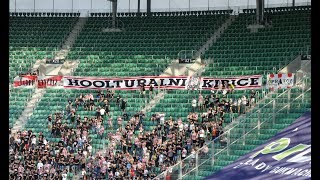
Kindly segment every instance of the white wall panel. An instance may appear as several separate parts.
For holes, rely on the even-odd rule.
[[[210,3],[210,7],[213,7],[211,8],[216,9],[220,7],[227,7],[228,5],[228,0],[210,0],[209,5]]]
[[[130,12],[137,12],[138,2],[138,0],[130,0]],[[129,4],[129,0],[118,0],[121,1],[128,1],[128,5]],[[119,8],[121,8],[120,6]]]
[[[53,0],[35,0],[35,5],[36,9],[40,11],[41,12],[45,12],[49,10],[53,10]]]
[[[165,0],[159,1],[155,0],[157,1],[152,1],[151,3],[151,7],[152,11],[157,12],[163,11],[166,10],[168,11],[169,9],[169,4],[171,0]]]
[[[208,0],[190,0],[190,5],[191,9],[206,10],[208,9]]]
[[[72,0],[54,0],[54,8],[58,10],[67,10],[65,9],[69,10],[72,9]]]
[[[14,11],[15,9],[15,0],[10,0],[9,3],[9,7],[10,11]]]
[[[92,5],[92,12],[110,12],[110,5],[111,3],[109,1],[105,0],[90,0],[90,8]]]
[[[117,8],[119,12],[124,12],[129,11],[129,0],[118,0],[118,8]],[[137,3],[135,4],[136,6],[137,8]],[[130,0],[130,4],[131,6],[131,2]]]
[[[33,10],[34,8],[34,0],[17,0],[16,3],[16,9],[19,10]]]
[[[140,8],[141,12],[146,12],[147,8],[147,0],[140,0]],[[151,0],[151,1],[152,1],[153,0]]]
[[[185,11],[189,9],[189,0],[170,0],[170,10],[173,11]]]
[[[53,8],[53,1],[54,1],[54,8],[56,12],[62,11],[71,12],[72,6],[72,0],[14,0],[9,0],[10,11],[14,11],[15,7],[19,11],[27,10],[29,11],[33,11],[35,6],[36,11],[42,12],[44,10],[51,11]],[[237,6],[241,6],[241,9],[249,7],[250,8],[254,8],[256,4],[256,0],[191,0],[190,1],[191,10],[196,10],[200,8],[206,9],[208,6],[208,1],[210,9],[225,9],[228,5],[234,9],[233,7]],[[98,12],[99,10],[107,12],[111,12],[111,3],[107,0],[73,0],[73,11],[76,12],[79,10],[81,12],[87,11],[93,8],[92,12]],[[151,5],[152,11],[168,11],[170,7],[170,11],[182,11],[189,10],[189,0],[151,0]],[[137,12],[137,4],[138,0],[118,0],[118,11],[121,12],[130,10],[132,12]],[[285,6],[292,4],[292,0],[265,0],[265,7],[274,7],[278,5]],[[141,4],[140,7],[142,12],[145,12],[147,8],[146,0],[141,0]],[[311,0],[295,0],[296,5],[303,5],[303,3],[308,2],[311,4]]]

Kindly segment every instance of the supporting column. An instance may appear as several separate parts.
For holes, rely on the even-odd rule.
[[[294,8],[295,4],[295,0],[292,0],[292,5]]]
[[[230,130],[228,130],[227,133],[227,155],[229,155],[230,145]]]
[[[113,28],[116,28],[116,22],[117,8],[117,0],[113,0],[112,3],[112,15],[113,13],[112,18],[112,24]]]
[[[140,0],[138,0],[138,4],[137,13],[140,13]]]
[[[272,117],[273,120],[273,124],[275,124],[275,100],[273,100],[273,111],[272,109],[273,113],[273,119]]]
[[[215,149],[214,146],[215,142],[213,140],[211,144],[212,148],[212,159],[211,163],[212,167],[214,164],[214,160],[215,156],[214,157],[215,153]]]
[[[199,159],[198,152],[196,152],[196,166],[195,164],[196,168],[195,172],[196,171],[195,173],[197,177],[198,175],[198,170],[199,162],[198,157]]]
[[[243,145],[245,145],[246,137],[245,139],[246,134],[245,136],[246,133],[246,131],[245,128],[246,124],[247,123],[243,122]]]
[[[264,17],[264,0],[256,0],[256,23],[259,24],[263,21]]]
[[[287,114],[289,114],[290,110],[290,106],[291,94],[291,89],[289,89],[288,92],[288,98],[287,96],[288,100],[287,98],[288,102],[286,103],[288,103],[287,108],[288,106],[287,110]]]
[[[182,166],[183,168],[182,163],[181,156],[179,155],[180,156],[179,161],[180,161],[179,166],[179,177],[178,175],[179,179],[182,179],[182,174],[183,176],[182,171]]]
[[[147,0],[147,16],[151,16],[151,0]]]
[[[261,112],[259,109],[258,114],[258,135],[260,135],[260,131],[261,121]]]

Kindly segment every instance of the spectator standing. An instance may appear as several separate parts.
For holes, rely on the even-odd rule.
[[[150,98],[153,98],[153,90],[154,88],[152,84],[151,84],[149,88],[149,94]]]
[[[204,99],[201,93],[200,92],[198,99],[198,103],[199,111],[203,111],[204,109]]]
[[[119,106],[120,106],[120,102],[122,102],[120,100],[122,99],[120,94],[119,93],[116,99],[116,105]]]
[[[62,173],[62,180],[67,180],[67,170],[64,170]]]
[[[83,180],[84,180],[88,179],[86,177],[86,173],[87,175],[85,168],[82,168],[81,175]]]
[[[118,128],[122,127],[122,122],[123,120],[121,116],[118,116],[117,120],[118,124]]]
[[[124,113],[125,110],[127,101],[124,99],[122,99],[121,104],[121,109]]]
[[[75,122],[75,111],[74,108],[71,112],[70,119],[72,124],[76,123]]]
[[[197,105],[197,101],[196,98],[193,98],[192,103],[192,111],[195,112],[196,110]]]
[[[140,94],[144,95],[142,96],[145,97],[145,86],[144,85],[140,85]]]
[[[113,128],[113,124],[112,120],[113,120],[111,116],[108,120],[108,124],[109,128],[113,129],[111,128]]]
[[[105,112],[106,110],[104,108],[100,108],[100,115],[103,119],[104,118]]]
[[[209,107],[212,107],[210,108],[214,107],[215,99],[214,94],[211,94],[209,98]]]
[[[245,95],[243,95],[241,99],[241,110],[244,115],[246,113],[247,99]]]
[[[89,109],[90,111],[94,111],[95,104],[94,101],[93,97],[89,99]],[[92,97],[92,94],[91,95]]]
[[[242,101],[241,98],[238,98],[237,103],[237,110],[239,115],[241,113],[240,109],[241,110]]]
[[[144,180],[147,180],[148,174],[148,170],[149,169],[145,168],[143,173],[144,177]]]
[[[255,101],[256,97],[255,99],[256,95],[256,91],[255,90],[251,90],[250,94],[250,98],[249,105],[251,107],[255,105]]]

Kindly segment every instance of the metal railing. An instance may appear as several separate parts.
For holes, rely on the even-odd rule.
[[[282,93],[276,98],[271,101],[260,108],[256,110],[257,116],[253,113],[248,116],[245,116],[240,119],[237,124],[219,136],[213,141],[206,142],[206,146],[197,150],[194,154],[190,155],[171,168],[169,168],[171,171],[168,170],[162,173],[155,178],[157,180],[165,179],[167,175],[180,177],[177,179],[181,179],[186,176],[191,174],[198,175],[198,170],[200,166],[207,163],[213,166],[216,160],[214,156],[224,153],[231,156],[230,146],[237,143],[246,144],[246,136],[253,134],[260,134],[262,129],[269,129],[271,125],[275,124],[278,118],[280,118],[287,114],[292,113],[296,113],[292,105],[297,105],[304,110],[307,108],[303,105],[307,103],[304,98],[307,93],[310,93],[311,89],[310,87],[305,91],[302,90],[299,96],[294,98],[290,98],[291,91],[290,89]],[[222,149],[216,149],[215,144],[223,139],[227,139],[225,140],[226,146],[222,147]],[[262,111],[263,108],[268,108],[272,109],[272,112],[264,113]],[[234,139],[230,136],[239,133],[243,135]],[[277,101],[281,99],[286,100],[285,105],[279,101]],[[250,122],[256,118],[258,120],[255,122]],[[256,125],[252,128],[250,128],[250,125]]]
[[[243,143],[245,144],[245,135],[253,131],[256,127],[259,128],[257,133],[260,134],[260,129],[263,124],[267,121],[271,119],[273,124],[275,123],[277,115],[281,110],[285,109],[287,114],[291,111],[292,106],[289,105],[299,98],[303,101],[301,104],[305,104],[305,94],[311,91],[311,83],[309,82],[310,78],[303,78],[298,82],[296,84],[302,83],[304,85],[298,89],[302,93],[297,97],[292,99],[291,93],[291,89],[288,89],[278,95],[276,98],[271,101],[266,103],[261,107],[254,107],[254,112],[249,115],[241,116],[239,118],[236,122],[234,126],[229,129],[224,133],[220,135],[213,141],[207,142],[206,148],[205,146],[196,151],[197,157],[201,157],[204,153],[204,149],[211,146],[212,150],[211,157],[209,155],[206,160],[196,159],[194,160],[194,155],[190,155],[182,161],[173,166],[178,168],[178,164],[189,164],[191,170],[186,173],[184,173],[185,170],[183,168],[178,170],[177,174],[173,172],[165,171],[160,174],[154,179],[157,180],[165,179],[168,174],[174,175],[173,174],[177,175],[179,178],[180,179],[195,170],[197,175],[198,171],[198,167],[206,162],[211,159],[214,164],[214,157],[222,152],[227,149],[227,153],[229,156],[229,149],[230,145],[238,141],[240,138],[235,140],[235,141],[230,143],[230,132],[238,127],[242,124],[243,132],[244,136],[240,136],[244,139]],[[214,141],[223,139],[227,135],[227,146],[216,153],[214,153]],[[255,113],[258,113],[258,119],[257,126],[245,133],[246,128],[245,127],[245,123],[248,119],[249,123],[251,118],[255,118]],[[271,108],[272,111],[270,116],[263,117],[267,119],[261,122],[261,113],[263,108]],[[283,105],[283,101],[287,100],[286,105]],[[276,102],[281,105],[278,107],[276,106]],[[189,163],[195,161],[199,163]],[[281,109],[277,112],[276,109]],[[266,101],[271,99],[265,99]]]
[[[262,122],[261,119],[261,112],[262,111],[258,110],[258,119],[257,124],[255,127],[248,131],[246,131],[245,124],[244,122],[241,123],[242,127],[241,128],[239,124],[235,127],[231,129],[226,132],[228,137],[227,146],[215,154],[213,154],[213,157],[219,154],[222,154],[225,150],[227,153],[227,155],[231,155],[230,150],[230,146],[239,142],[243,145],[247,144],[246,143],[246,136],[248,136],[252,134],[260,134],[261,130],[263,129],[262,127],[264,124],[267,130],[270,126],[270,124],[275,124],[277,120],[276,121],[277,116],[281,117],[282,114],[289,114],[291,109],[290,108],[290,104],[297,103],[300,105],[299,99],[303,101],[303,97],[305,93],[309,92],[311,89],[310,87],[307,91],[301,94],[290,102],[290,101],[284,106],[279,106],[280,108],[279,110],[275,110],[277,109],[275,105],[275,100],[269,102],[273,104],[273,108],[272,109],[273,113],[268,114],[268,115]],[[230,142],[230,134],[232,134],[232,130],[236,131],[237,126],[238,127],[243,129],[243,135],[237,139],[232,142]],[[186,174],[182,176],[182,178],[187,175],[198,169],[201,165],[208,161],[210,159],[208,159],[203,161],[203,162]],[[214,142],[212,142],[213,146],[212,146],[214,149]],[[303,104],[303,102],[300,103]]]

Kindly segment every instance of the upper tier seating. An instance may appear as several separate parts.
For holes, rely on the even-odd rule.
[[[13,78],[21,72],[26,72],[30,70],[35,62],[40,59],[49,58],[54,58],[55,53],[62,45],[68,36],[73,27],[77,21],[77,17],[60,18],[56,17],[26,17],[10,16],[9,21],[9,76],[10,82],[13,82]]]
[[[205,15],[173,16],[139,17],[118,17],[120,27],[125,29],[121,32],[103,32],[103,28],[110,28],[111,18],[90,17],[88,21],[76,42],[69,57],[71,59],[84,59],[83,56],[89,55],[101,55],[100,59],[102,58],[106,58],[105,55],[149,55],[176,58],[179,52],[183,50],[198,50],[198,49],[229,16],[228,14],[221,15]]]
[[[273,70],[278,70],[284,66],[302,52],[304,52],[311,47],[311,26],[310,17],[311,9],[307,10],[286,11],[272,12],[266,11],[265,16],[268,21],[272,21],[272,27],[268,27],[263,29],[259,29],[257,33],[251,33],[247,26],[253,22],[255,14],[251,13],[242,13],[225,32],[218,40],[203,56],[205,59],[209,58],[213,59],[213,67],[207,68],[205,73],[202,75],[209,76],[228,76],[241,75],[258,74],[277,73]]]

